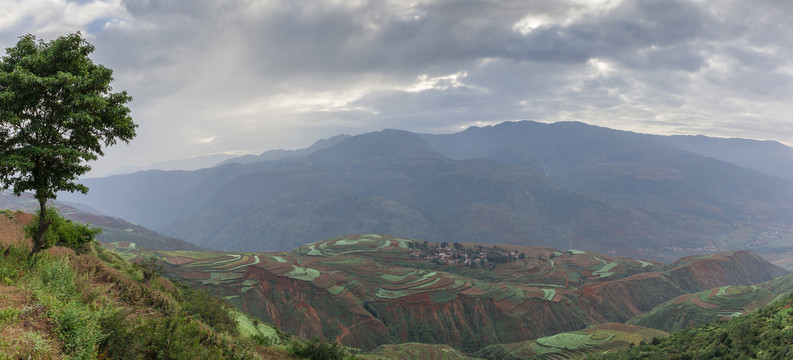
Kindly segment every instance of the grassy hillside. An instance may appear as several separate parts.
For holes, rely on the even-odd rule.
[[[160,276],[161,267],[151,262],[130,264],[115,254],[102,248],[98,242],[88,243],[76,249],[55,247],[33,256],[29,255],[29,241],[22,236],[20,222],[29,219],[24,214],[7,212],[0,216],[0,345],[0,359],[286,359],[308,357],[316,358],[317,354],[335,355],[332,359],[342,359],[343,350],[335,345],[298,339],[240,313],[222,300]]]
[[[695,326],[706,324],[743,315],[771,302],[776,295],[758,286],[726,286],[692,294],[682,295],[630,320],[627,323],[672,332]]]
[[[793,359],[793,293],[754,312],[733,318],[728,321],[721,321],[676,332],[667,337],[655,340],[627,350],[605,355],[604,359],[748,359]]]

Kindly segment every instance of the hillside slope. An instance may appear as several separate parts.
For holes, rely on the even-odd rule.
[[[95,214],[96,210],[88,209],[82,210],[58,201],[52,201],[51,205],[57,208],[64,217],[70,220],[88,224],[102,229],[102,233],[97,236],[97,240],[104,243],[113,242],[120,242],[131,243],[143,248],[155,250],[172,250],[205,251],[209,249],[185,241],[163,235],[140,225],[134,224],[120,218]],[[18,197],[6,192],[0,192],[0,209],[7,209],[31,212],[38,207],[38,201],[29,193],[25,193]]]
[[[161,276],[162,267],[154,262],[129,263],[94,241],[74,248],[53,247],[34,255],[29,254],[30,240],[23,235],[22,228],[33,216],[20,212],[3,211],[0,215],[0,359],[247,359],[303,359],[308,358],[353,359],[346,348],[316,340],[308,341],[291,335],[240,312],[222,299]]]
[[[176,358],[207,359],[273,359],[292,358],[283,346],[279,348],[260,346],[252,339],[254,335],[271,338],[271,343],[288,342],[265,325],[244,334],[240,333],[239,326],[252,320],[234,311],[221,300],[172,282],[158,275],[156,267],[131,265],[103,248],[96,242],[86,244],[77,250],[55,247],[30,257],[18,221],[30,220],[24,214],[4,213],[0,222],[3,234],[17,233],[13,244],[0,243],[0,358],[17,359],[95,359],[99,357],[121,359]]]
[[[793,293],[754,312],[733,318],[728,321],[722,321],[680,331],[658,340],[622,351],[605,355],[604,359],[722,359],[746,359],[750,358],[767,359],[786,359],[793,358]]]
[[[697,291],[725,285],[751,285],[787,273],[758,257],[742,251],[689,259],[672,265],[613,257],[575,250],[563,251],[540,247],[494,246],[465,243],[449,247],[382,235],[369,234],[343,237],[314,243],[287,253],[231,253],[143,252],[117,248],[128,257],[154,257],[163,260],[170,275],[223,296],[243,310],[300,336],[322,338],[365,349],[372,349],[381,344],[411,341],[448,344],[465,351],[473,351],[490,344],[516,342],[584,328],[590,325],[625,321],[691,289]]]

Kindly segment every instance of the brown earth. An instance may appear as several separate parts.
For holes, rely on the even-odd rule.
[[[204,286],[217,295],[227,297],[243,310],[298,336],[321,338],[364,349],[371,349],[382,343],[418,341],[443,343],[468,350],[495,343],[517,342],[605,323],[623,322],[681,295],[727,285],[752,285],[786,272],[743,250],[698,258],[685,258],[671,265],[643,262],[591,253],[562,252],[543,247],[509,247],[525,254],[525,258],[486,268],[436,264],[422,256],[414,257],[409,249],[399,247],[400,242],[385,236],[377,239],[359,235],[312,244],[290,253],[259,254],[260,262],[254,264],[249,258],[233,261],[244,266],[236,270],[223,263],[212,265],[219,260],[229,259],[228,255],[209,260],[197,260],[184,266],[168,265],[168,272],[189,283]],[[307,272],[301,274],[298,268],[316,271],[315,276]],[[594,273],[607,265],[611,263],[607,272]]]
[[[30,240],[25,237],[22,227],[28,224],[32,219],[31,215],[24,213],[14,212],[16,213],[0,214],[0,247],[4,248],[5,247],[16,244],[21,244],[29,248],[31,245]]]

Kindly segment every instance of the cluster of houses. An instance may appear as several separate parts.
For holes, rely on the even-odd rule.
[[[763,228],[753,234],[753,239],[745,244],[745,248],[757,247],[767,245],[769,240],[775,240],[783,237],[779,231],[765,228]]]
[[[678,253],[681,252],[717,252],[718,250],[715,246],[711,245],[705,245],[707,246],[703,246],[695,248],[686,248],[674,246],[670,247],[665,247],[662,249],[669,251]]]
[[[410,249],[410,256],[416,258],[423,258],[441,265],[485,266],[492,263],[505,263],[525,258],[525,254],[514,251],[510,251],[497,246],[489,247],[478,246],[475,248],[465,248],[461,243],[455,243],[450,247],[446,241],[439,245],[432,247],[427,244],[417,244]]]

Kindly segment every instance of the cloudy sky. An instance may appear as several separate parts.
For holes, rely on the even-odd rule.
[[[390,128],[432,133],[450,133],[472,126],[524,119],[548,122],[575,120],[618,129],[661,134],[695,134],[777,140],[793,146],[793,0],[501,0],[485,1],[457,0],[236,0],[114,0],[98,1],[31,0],[0,0],[0,47],[12,47],[21,35],[31,33],[44,40],[80,30],[96,48],[93,60],[115,70],[114,90],[127,90],[135,100],[130,104],[134,121],[140,125],[137,138],[129,145],[115,145],[94,166],[96,175],[124,166],[228,152],[259,153],[270,148],[304,148],[319,139],[342,133],[353,134]]]

